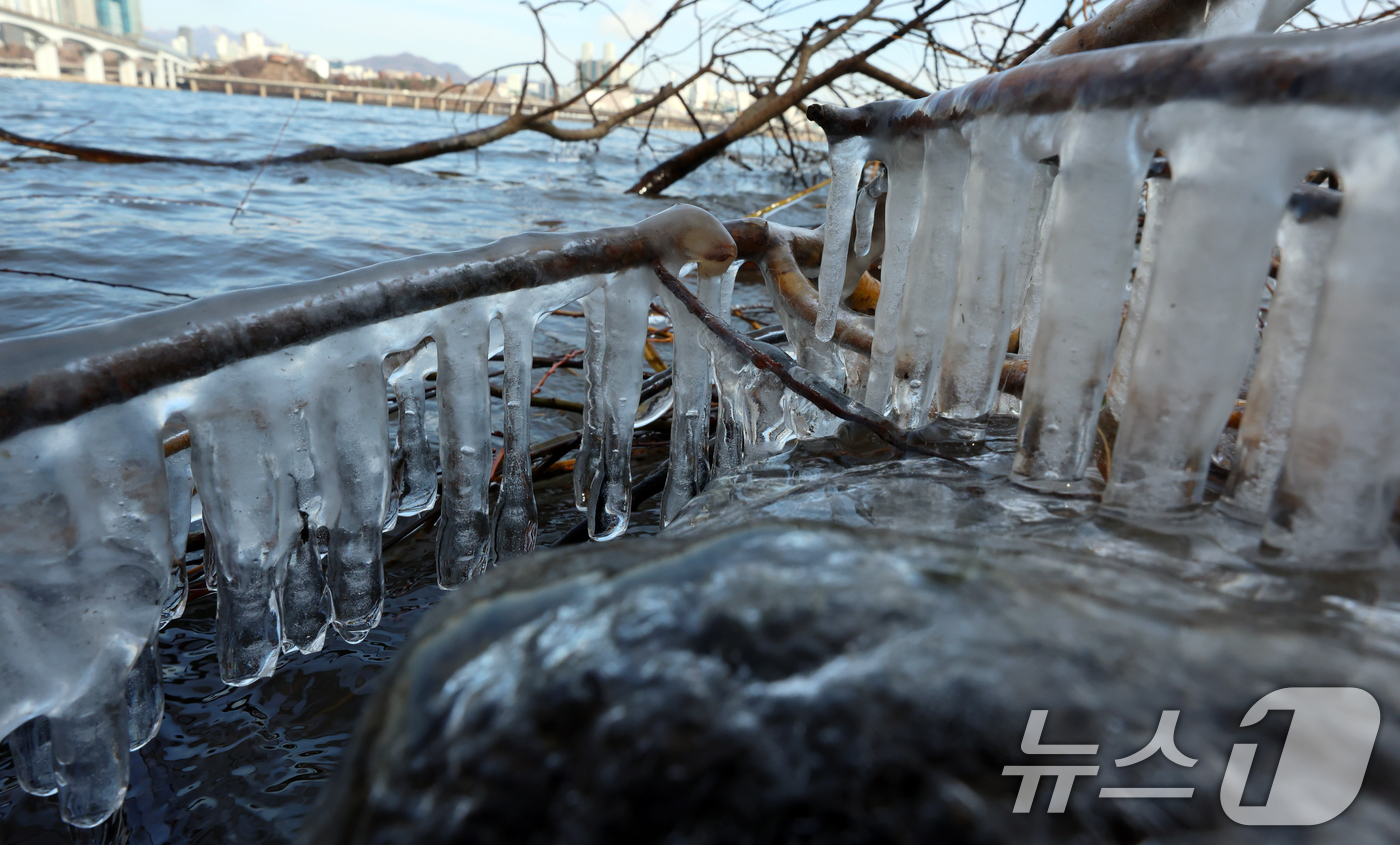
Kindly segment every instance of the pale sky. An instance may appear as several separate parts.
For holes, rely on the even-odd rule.
[[[473,74],[504,63],[538,57],[539,37],[531,13],[513,0],[318,0],[142,0],[146,29],[174,29],[180,26],[220,26],[233,31],[258,30],[274,42],[287,41],[294,50],[348,61],[378,54],[414,53],[434,61],[455,62]],[[612,41],[622,45],[630,40],[603,7],[582,10],[561,5],[549,15],[559,48],[575,59],[581,41],[597,42],[594,55],[601,55],[601,42]],[[647,0],[620,0],[612,5],[622,18],[644,29],[657,18]]]
[[[274,43],[285,41],[296,51],[349,61],[379,54],[413,53],[434,61],[455,63],[473,75],[512,62],[533,60],[539,57],[540,39],[531,13],[516,0],[213,0],[141,0],[147,29],[217,26],[233,31],[258,30]],[[639,34],[656,21],[673,0],[594,0],[586,6],[565,0],[548,9],[546,20],[554,41],[550,48],[554,72],[568,74],[568,64],[578,57],[581,42],[593,42],[595,57],[601,58],[603,42],[615,42],[620,53]],[[864,0],[776,0],[776,5],[796,10],[779,20],[798,28],[818,17],[828,17],[860,8]],[[663,51],[681,50],[693,39],[698,27],[694,14],[688,11],[669,24],[658,46]],[[700,12],[710,21],[731,21],[753,14],[754,5],[739,0],[704,0]],[[1028,0],[1018,28],[1043,26],[1063,11],[1065,0]],[[951,17],[963,12],[1015,5],[1011,0],[955,0],[937,16]],[[877,63],[896,73],[916,63],[896,45],[877,56]],[[1319,0],[1314,7],[1340,13],[1344,7],[1363,7],[1369,0]],[[965,35],[944,28],[966,25],[956,22],[939,27],[939,38],[952,45],[967,44]],[[888,15],[902,18],[913,0],[891,0]],[[696,66],[688,51],[670,64],[683,74]],[[640,81],[653,85],[665,80],[662,71]]]
[[[287,41],[294,50],[350,61],[372,55],[410,52],[438,62],[454,62],[473,74],[510,62],[538,58],[539,36],[531,13],[516,0],[304,0],[142,0],[146,29],[174,29],[180,26],[220,26],[231,31],[258,30],[274,43]],[[562,3],[549,10],[547,19],[554,44],[569,62],[576,58],[582,42],[593,42],[595,57],[601,58],[603,42],[616,42],[620,54],[631,41],[627,31],[637,36],[658,19],[671,0],[610,0],[584,8]],[[787,3],[799,10],[786,18],[796,25],[860,8],[863,0],[824,0],[815,4]],[[696,32],[695,16],[687,12],[668,26],[661,48],[680,49]],[[1030,0],[1023,20],[1049,21],[1063,9],[1063,0]],[[741,2],[716,0],[701,7],[706,18],[725,18],[727,8],[737,15],[753,8]],[[1003,5],[1006,0],[956,0],[943,14],[952,14],[954,8],[989,8]],[[897,71],[901,62],[890,50],[883,65]],[[908,8],[906,0],[892,5],[892,10]]]

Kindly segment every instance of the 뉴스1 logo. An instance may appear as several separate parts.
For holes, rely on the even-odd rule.
[[[1218,796],[1223,810],[1232,821],[1249,826],[1311,826],[1331,820],[1347,809],[1358,795],[1380,726],[1380,708],[1374,697],[1364,690],[1345,687],[1296,687],[1277,690],[1256,701],[1245,714],[1240,727],[1257,724],[1270,710],[1291,710],[1294,714],[1265,805],[1244,807],[1240,803],[1257,748],[1255,744],[1235,743],[1230,754]],[[1099,765],[1007,765],[1002,774],[1022,778],[1012,813],[1030,813],[1041,777],[1055,778],[1047,812],[1064,813],[1076,778],[1097,776]],[[1189,768],[1198,762],[1176,748],[1175,731],[1181,711],[1164,710],[1152,739],[1141,750],[1113,762],[1116,767],[1129,767],[1160,753],[1173,764]],[[1026,755],[1092,756],[1098,754],[1098,745],[1043,745],[1040,740],[1049,711],[1032,710],[1020,747]],[[1157,786],[1153,787],[1102,787],[1099,799],[1132,799],[1191,798],[1194,787]]]

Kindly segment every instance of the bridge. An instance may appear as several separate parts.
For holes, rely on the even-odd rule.
[[[83,80],[99,83],[107,82],[104,54],[113,52],[117,57],[117,82],[123,85],[144,85],[162,88],[174,88],[178,77],[195,66],[190,58],[158,43],[147,40],[139,41],[92,29],[55,22],[13,10],[0,3],[0,24],[10,30],[18,29],[32,40],[36,75],[41,78],[61,79],[59,48],[65,42],[77,44],[83,56]]]
[[[326,103],[337,102],[470,113],[488,116],[506,116],[517,113],[532,114],[549,107],[549,102],[532,98],[522,101],[516,97],[488,96],[467,93],[458,88],[446,88],[440,91],[416,91],[404,89],[264,79],[238,76],[184,72],[178,77],[192,91],[279,97],[323,99]],[[628,119],[627,125],[649,125],[657,129],[688,131],[695,129],[697,120],[710,134],[729,125],[726,116],[702,111],[694,117],[659,112],[653,117],[643,115]],[[588,122],[609,117],[616,112],[608,107],[595,106],[592,110],[584,102],[557,112],[558,119]],[[807,130],[803,140],[818,140],[825,137]]]

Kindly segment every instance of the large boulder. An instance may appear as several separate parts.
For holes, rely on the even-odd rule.
[[[973,470],[928,470],[910,464],[886,470],[896,491],[887,507],[903,513],[927,499],[945,501],[932,526],[943,527],[950,509],[996,507],[1029,530],[985,533],[896,530],[858,512],[839,519],[865,528],[769,520],[726,532],[694,519],[675,536],[545,553],[512,562],[450,596],[425,620],[366,713],[345,761],[303,834],[306,843],[767,843],[772,842],[1083,843],[1400,842],[1400,734],[1392,715],[1400,705],[1400,621],[1390,577],[1359,575],[1327,581],[1253,571],[1239,563],[1162,565],[1175,546],[1080,509],[1067,516],[1075,542],[1047,543],[1033,537],[1049,531],[1002,487],[969,492]],[[1264,805],[1290,723],[1287,709],[1240,727],[1252,704],[1273,691],[1297,687],[1359,687],[1380,703],[1381,726],[1359,795],[1338,818],[1313,827],[1243,827],[1222,810],[1221,785],[1235,744],[1258,746],[1241,803]],[[1043,777],[1029,812],[1014,812],[1023,779],[1003,769],[1028,765],[1098,765],[1097,774],[1076,777],[1061,812],[1049,812],[1056,777]],[[877,475],[858,467],[826,472],[821,498],[871,502]],[[1115,766],[1151,741],[1165,711],[1179,711],[1174,746],[1197,763],[1187,768],[1159,753],[1131,766]],[[746,500],[750,518],[796,506],[791,490],[817,482],[793,476]],[[1097,745],[1096,753],[1064,756],[1022,752],[1034,710],[1048,710],[1040,743]],[[1100,798],[1105,787],[1192,787],[1191,798]],[[1365,733],[1368,723],[1351,712],[1338,730]],[[1153,557],[1113,554],[1134,543],[1156,549]]]

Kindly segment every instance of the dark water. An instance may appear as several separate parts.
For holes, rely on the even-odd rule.
[[[528,229],[574,230],[631,223],[683,199],[726,219],[743,215],[801,187],[779,173],[724,163],[709,166],[674,189],[675,200],[645,200],[622,193],[655,159],[690,138],[653,132],[650,151],[638,148],[640,129],[589,144],[565,145],[532,133],[514,136],[475,154],[452,155],[397,168],[338,162],[268,168],[258,180],[243,214],[231,225],[230,216],[249,188],[249,171],[170,165],[101,165],[54,159],[36,151],[0,166],[0,268],[61,275],[195,296],[317,277],[410,254],[467,248]],[[422,611],[442,595],[433,581],[431,533],[423,531],[385,553],[389,585],[382,625],[361,644],[349,646],[331,636],[323,653],[286,659],[275,677],[235,690],[220,683],[213,640],[213,595],[192,602],[186,615],[161,633],[167,711],[158,737],[132,757],[131,789],[124,811],[94,838],[60,824],[53,799],[29,797],[16,787],[7,751],[0,750],[0,844],[119,840],[140,843],[284,842],[292,838],[328,772],[334,768],[365,696]],[[453,132],[454,117],[434,112],[181,92],[0,79],[0,126],[27,136],[50,137],[92,119],[93,124],[63,138],[70,143],[211,158],[245,159],[266,156],[285,122],[281,153],[316,144],[397,145]],[[0,272],[0,338],[51,331],[179,304],[180,297],[56,278]],[[577,520],[566,475],[537,483],[543,543],[551,542]],[[536,354],[552,356],[582,345],[581,320],[549,316],[537,332]],[[531,422],[535,442],[578,426],[570,414],[540,411]],[[565,369],[552,377],[544,393],[577,401],[583,380]],[[797,224],[814,224],[822,213],[808,202],[775,218]],[[749,288],[735,295],[762,322],[762,290]],[[640,508],[633,533],[654,533],[657,513],[652,506]],[[753,144],[742,151],[751,162],[760,150]],[[24,151],[4,147],[0,162]],[[457,115],[455,128],[468,128],[470,119]]]

